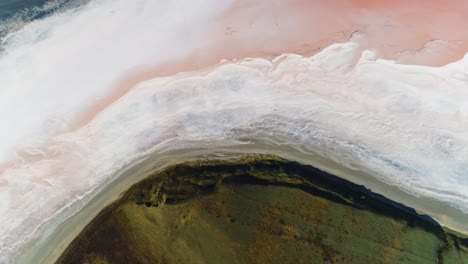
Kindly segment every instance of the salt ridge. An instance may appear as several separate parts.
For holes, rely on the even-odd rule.
[[[2,222],[6,223],[9,219],[16,219],[16,223],[2,226],[2,241],[8,244],[27,234],[60,209],[78,200],[128,162],[144,153],[157,152],[161,149],[179,149],[212,146],[234,146],[248,143],[244,139],[264,139],[291,146],[314,155],[318,154],[350,168],[369,172],[382,181],[399,188],[413,195],[435,198],[468,214],[468,181],[465,177],[468,132],[465,127],[466,116],[460,117],[460,112],[468,98],[465,81],[459,77],[467,63],[466,59],[444,67],[403,66],[388,61],[375,59],[368,50],[361,55],[358,45],[354,43],[336,44],[309,58],[293,54],[283,55],[276,64],[264,59],[251,59],[237,63],[225,63],[208,71],[156,79],[140,84],[102,113],[87,126],[78,131],[55,138],[52,148],[61,154],[54,160],[49,160],[8,171],[10,204],[3,212]]]

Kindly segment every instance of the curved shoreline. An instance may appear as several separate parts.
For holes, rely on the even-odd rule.
[[[55,219],[55,223],[44,226],[42,230],[37,231],[41,239],[32,240],[23,248],[18,251],[14,263],[26,263],[33,260],[37,263],[53,263],[71,242],[92,219],[107,206],[117,200],[128,187],[142,180],[153,173],[174,164],[203,159],[226,159],[250,153],[267,154],[277,155],[288,160],[293,160],[306,165],[310,165],[328,173],[364,186],[395,201],[416,209],[418,213],[430,215],[444,226],[461,233],[468,234],[468,229],[463,222],[464,216],[460,211],[447,207],[444,203],[419,197],[414,197],[396,188],[381,182],[374,177],[362,171],[353,171],[332,161],[310,153],[304,153],[292,147],[271,142],[251,140],[251,144],[220,148],[197,148],[185,150],[168,150],[157,153],[152,153],[138,159],[122,168],[113,177],[108,179],[81,201],[77,201]],[[451,218],[436,209],[450,210]]]
[[[251,154],[227,159],[204,159],[172,165],[149,175],[143,180],[133,185],[117,200],[100,212],[98,216],[92,220],[67,248],[58,261],[58,263],[66,263],[75,262],[87,254],[95,254],[86,250],[94,239],[106,239],[97,235],[93,238],[110,217],[114,217],[113,212],[125,204],[129,203],[138,205],[142,208],[157,207],[162,203],[189,203],[193,198],[205,193],[211,193],[227,182],[238,181],[250,184],[265,184],[269,186],[281,186],[300,189],[312,195],[323,198],[331,202],[357,209],[361,211],[367,211],[404,223],[412,228],[419,228],[438,237],[443,244],[437,251],[438,258],[441,262],[446,256],[447,251],[454,250],[460,254],[464,255],[468,246],[468,238],[444,228],[429,216],[418,214],[414,209],[393,201],[362,186],[322,171],[314,167],[283,159],[274,155]],[[460,251],[460,246],[465,248]]]

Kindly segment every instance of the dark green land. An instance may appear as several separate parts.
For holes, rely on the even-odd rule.
[[[153,175],[130,188],[121,199],[106,209],[84,229],[59,259],[58,263],[367,263],[468,263],[468,239],[449,230],[444,229],[429,217],[417,214],[414,210],[394,202],[363,187],[313,168],[284,160],[274,156],[250,155],[238,159],[184,163],[170,167]]]

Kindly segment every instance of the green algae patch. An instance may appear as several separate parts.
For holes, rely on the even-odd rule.
[[[171,166],[130,187],[119,200],[101,212],[80,234],[69,246],[60,258],[57,263],[383,263],[468,263],[468,247],[466,237],[443,228],[429,217],[417,214],[414,210],[392,201],[361,186],[326,173],[315,168],[288,161],[272,155],[245,155],[238,158],[189,162]]]

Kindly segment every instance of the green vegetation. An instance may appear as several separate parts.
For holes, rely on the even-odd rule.
[[[419,215],[412,209],[396,203],[363,187],[310,167],[268,155],[247,155],[237,159],[200,161],[175,165],[158,172],[130,188],[122,197],[90,223],[65,251],[57,263],[451,263],[468,263],[468,238],[443,228],[427,216]]]

